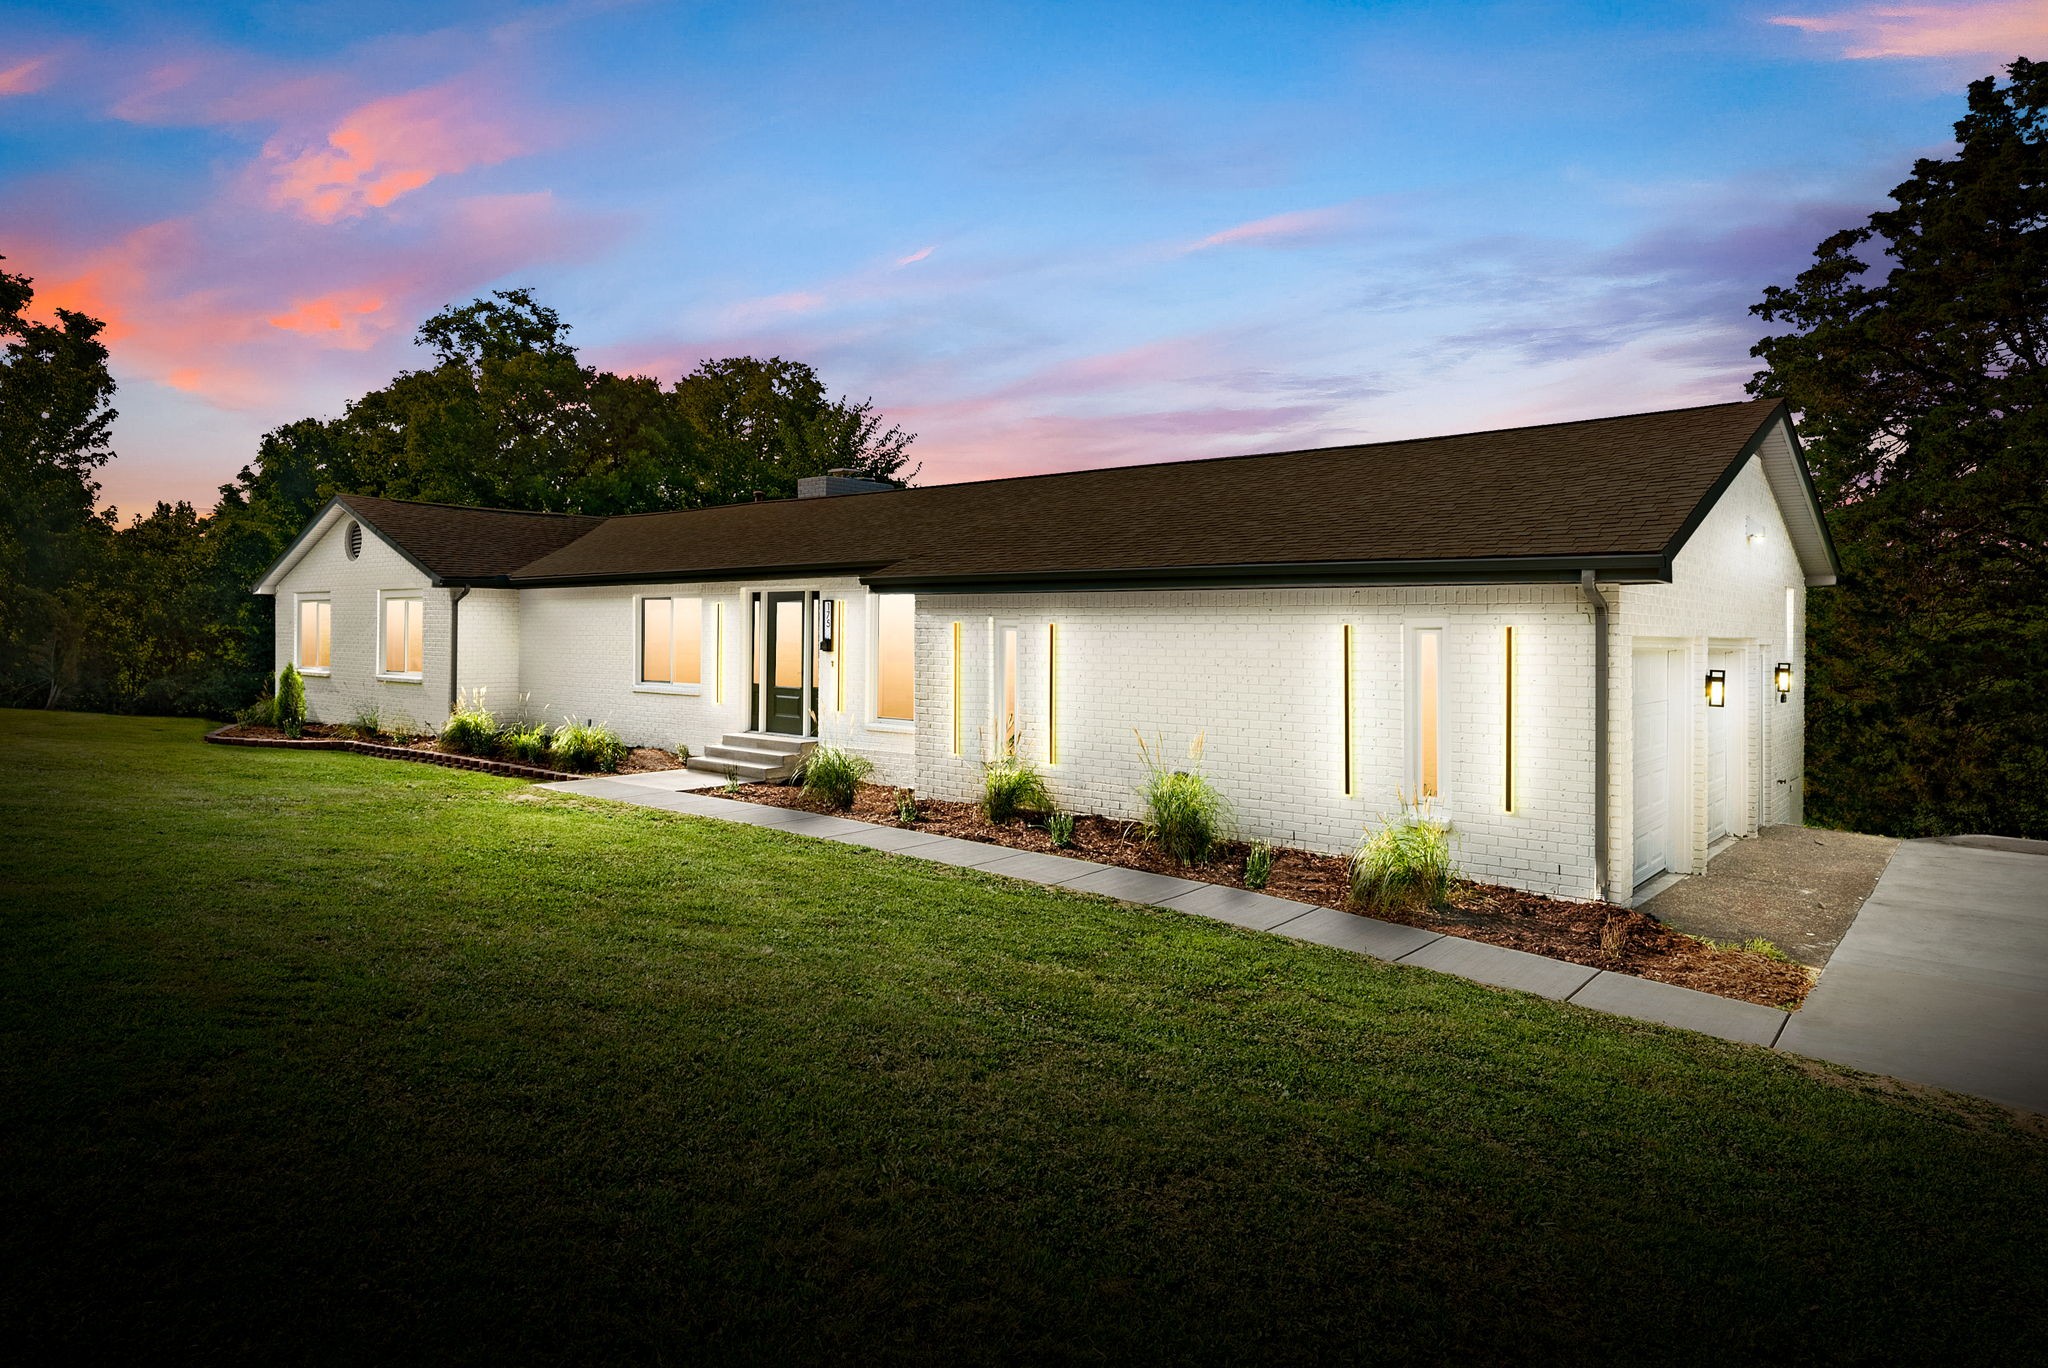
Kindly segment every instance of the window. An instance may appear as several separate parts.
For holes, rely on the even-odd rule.
[[[996,644],[998,653],[993,716],[996,754],[1000,756],[1015,756],[1020,752],[1021,730],[1018,683],[1019,669],[1019,629],[1011,625],[1004,625],[997,631]]]
[[[914,596],[906,594],[882,594],[872,596],[874,683],[874,714],[876,721],[909,723],[915,719],[915,621]]]
[[[301,673],[329,673],[331,665],[331,602],[326,599],[303,598],[299,601],[295,662]]]
[[[1442,668],[1442,628],[1418,628],[1411,631],[1410,674],[1411,696],[1411,765],[1410,780],[1416,801],[1435,799],[1441,796]]]
[[[384,619],[382,675],[416,678],[423,674],[423,604],[419,597],[386,595],[383,604]]]
[[[697,598],[650,597],[641,599],[641,660],[639,681],[644,684],[699,686],[702,678],[702,600]]]

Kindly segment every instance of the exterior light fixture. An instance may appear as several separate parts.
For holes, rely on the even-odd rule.
[[[1787,701],[1792,687],[1792,664],[1788,661],[1781,661],[1776,665],[1773,676],[1773,681],[1781,702]]]
[[[1707,672],[1705,683],[1705,694],[1707,707],[1725,707],[1726,699],[1726,672],[1720,669],[1712,669]]]

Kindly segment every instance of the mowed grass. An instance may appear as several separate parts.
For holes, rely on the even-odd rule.
[[[522,783],[350,756],[204,747],[195,722],[0,712],[0,1171],[6,1175],[4,1333],[24,1359],[516,1362],[1451,1359],[2025,1359],[2041,1347],[2048,1141],[1993,1107],[1907,1093],[1791,1060],[1208,923],[772,833],[544,794]]]

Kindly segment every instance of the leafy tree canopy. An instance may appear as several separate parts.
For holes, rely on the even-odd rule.
[[[2048,406],[2048,64],[2019,59],[1998,79],[1973,82],[1953,157],[1920,159],[1887,208],[1821,242],[1812,263],[1790,286],[1770,288],[1752,312],[1783,329],[1753,349],[1766,365],[1750,390],[1793,403],[1845,565],[1844,585],[1815,596],[1811,614],[1808,791],[1815,816],[1844,825],[1909,834],[1968,829],[2048,836]]]

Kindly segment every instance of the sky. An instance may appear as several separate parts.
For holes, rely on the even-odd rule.
[[[1702,3],[794,4],[512,3],[0,3],[0,256],[36,283],[38,306],[79,308],[107,321],[120,412],[102,497],[131,515],[164,498],[210,504],[274,426],[325,415],[425,359],[412,334],[439,307],[522,285],[563,314],[588,362],[672,381],[709,356],[774,354],[801,360],[914,433],[922,483],[1463,431],[1740,398],[1760,325],[1746,312],[1767,284],[1788,282],[1827,232],[1863,221],[1920,156],[1944,154],[1968,84],[2020,55],[2048,58],[2048,0]]]

